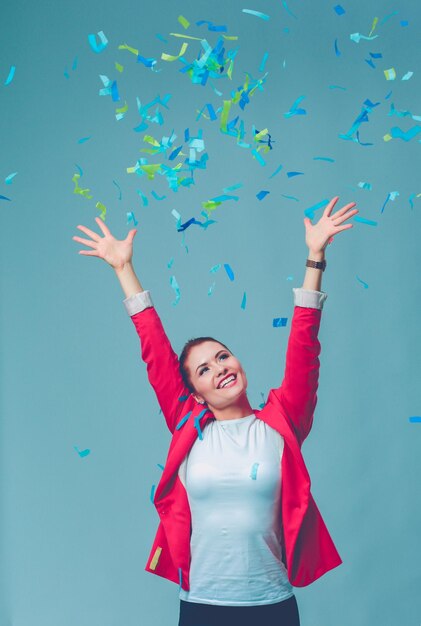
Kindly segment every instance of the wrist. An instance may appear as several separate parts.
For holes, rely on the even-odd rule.
[[[113,268],[116,274],[119,275],[123,275],[129,271],[134,269],[133,268],[131,260],[119,266],[114,266]]]
[[[320,251],[313,251],[309,249],[308,258],[308,259],[316,261],[323,261],[325,258],[325,254],[324,250]]]

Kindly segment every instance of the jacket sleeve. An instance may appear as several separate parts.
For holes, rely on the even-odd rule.
[[[319,356],[321,348],[318,336],[323,305],[327,297],[327,293],[310,290],[300,289],[294,289],[294,310],[286,355],[286,362],[284,376],[281,386],[270,391],[267,402],[272,402],[280,408],[286,416],[292,429],[295,433],[300,446],[310,432],[317,400],[317,395],[319,372]]]
[[[180,372],[178,358],[172,347],[163,327],[162,323],[153,305],[149,291],[144,291],[124,300],[124,305],[133,322],[140,340],[142,360],[146,363],[149,382],[153,388],[171,434],[175,430],[178,419],[185,406],[182,398],[190,395],[189,390],[184,386]]]

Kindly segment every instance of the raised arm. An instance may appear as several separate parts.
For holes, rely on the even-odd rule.
[[[133,240],[137,230],[132,228],[124,241],[115,239],[108,228],[100,219],[96,218],[97,224],[103,232],[103,237],[83,226],[79,225],[79,229],[91,238],[90,240],[74,236],[73,239],[92,248],[92,250],[80,250],[79,254],[98,257],[106,261],[114,270],[126,297],[124,302],[127,312],[130,314],[141,342],[142,358],[147,366],[148,378],[155,392],[170,431],[174,432],[178,418],[183,410],[188,410],[186,404],[178,399],[184,395],[188,396],[190,392],[184,387],[178,365],[178,357],[174,352],[151,300],[149,292],[144,290],[136,275],[132,264]]]
[[[281,386],[277,389],[272,389],[267,401],[277,403],[288,419],[301,445],[309,433],[312,425],[314,412],[317,402],[317,393],[319,373],[319,356],[321,348],[318,336],[323,305],[328,295],[321,291],[322,269],[307,266],[302,289],[294,289],[294,311],[288,343],[284,376]],[[352,223],[342,226],[343,222],[356,214],[358,210],[350,210],[356,203],[350,203],[331,216],[331,212],[337,201],[337,196],[327,206],[318,223],[313,226],[308,218],[303,219],[306,230],[306,243],[309,249],[308,259],[319,263],[324,261],[326,247],[337,233],[352,228]]]

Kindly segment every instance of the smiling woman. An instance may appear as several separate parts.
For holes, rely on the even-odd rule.
[[[322,309],[327,296],[321,289],[321,277],[326,265],[323,251],[337,233],[352,227],[344,222],[357,213],[352,202],[331,215],[337,196],[329,203],[317,225],[305,217],[306,243],[309,250],[303,287],[294,289],[294,310],[287,350],[284,377],[281,386],[270,390],[264,409],[252,409],[247,396],[247,378],[239,360],[224,344],[211,337],[200,337],[186,342],[179,359],[173,350],[152,301],[150,293],[142,288],[132,266],[132,243],[137,229],[130,230],[125,240],[117,241],[104,223],[97,218],[103,237],[83,226],[77,227],[92,239],[72,238],[93,249],[79,253],[102,258],[112,266],[125,294],[124,305],[133,322],[141,343],[142,359],[146,362],[149,381],[155,392],[172,436],[171,444],[163,474],[154,496],[160,522],[145,570],[179,584],[179,626],[221,626],[237,622],[245,626],[263,622],[266,626],[300,626],[299,614],[293,587],[305,587],[342,562],[311,493],[309,475],[300,449],[311,429],[317,398],[320,345],[318,337]]]

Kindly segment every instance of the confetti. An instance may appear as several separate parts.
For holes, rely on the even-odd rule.
[[[263,56],[261,64],[259,68],[259,71],[262,72],[264,71],[265,66],[268,56],[268,52],[265,52]]]
[[[107,210],[104,204],[98,201],[95,206],[98,209],[102,212],[101,213],[99,217],[104,221],[105,221],[106,212]]]
[[[408,80],[412,77],[413,73],[412,71],[408,71],[402,78],[401,80],[404,81]]]
[[[4,84],[5,86],[9,85],[12,81],[14,77],[16,68],[15,66],[11,66],[8,76]]]
[[[246,292],[244,292],[243,295],[241,305],[241,309],[245,310],[246,306],[247,299]]]
[[[341,54],[340,50],[338,48],[337,39],[335,39],[334,46],[336,56],[340,56]]]
[[[5,183],[11,185],[13,181],[13,179],[17,174],[19,172],[15,172],[10,174],[5,178]]]
[[[100,40],[100,43],[97,43],[95,34],[89,34],[88,36],[88,40],[91,48],[95,53],[99,53],[103,51],[106,47],[108,45],[108,41],[103,31],[99,31],[97,34]]]
[[[417,135],[421,130],[421,126],[414,126],[406,132],[402,131],[399,127],[392,127],[390,132],[392,137],[395,138],[399,138],[407,142],[409,141]]]
[[[414,423],[421,423],[421,416],[413,416],[409,417],[409,422]]]
[[[159,560],[160,556],[162,552],[162,547],[157,547],[157,548],[150,563],[150,569],[154,571],[155,570]]]
[[[372,112],[374,108],[381,103],[373,103],[368,99],[366,99],[363,104],[363,106],[360,115],[357,117],[348,133],[344,134],[338,134],[339,137],[345,140],[350,140],[358,142],[361,145],[365,145],[360,142],[359,137],[358,130],[361,123],[369,121],[368,114]],[[356,138],[351,137],[355,132]]]
[[[399,196],[399,192],[397,191],[393,192],[389,192],[387,197],[382,207],[381,212],[382,214],[385,208],[385,207],[389,201],[390,200],[394,201],[397,196]]]
[[[203,437],[202,432],[200,426],[200,420],[205,414],[208,410],[208,408],[204,408],[195,419],[194,422],[194,426],[198,431],[198,435],[200,440],[203,440]]]
[[[154,198],[159,201],[160,201],[164,200],[167,196],[166,195],[160,196],[154,191],[152,189],[151,193]]]
[[[267,191],[263,190],[256,194],[257,199],[260,201],[266,197],[270,192],[271,191]]]
[[[212,22],[203,20],[201,20],[196,22],[196,25],[199,26],[206,24],[208,25],[208,29],[209,31],[218,32],[225,32],[227,31],[227,27],[223,25],[219,26],[215,26]]]
[[[260,18],[264,20],[269,20],[270,18],[271,17],[267,15],[258,11],[253,10],[249,9],[242,9],[242,12],[245,13],[253,15]]]
[[[124,66],[123,66],[117,62],[115,62],[115,67],[120,73],[123,72],[124,68]]]
[[[329,201],[328,199],[325,199],[316,204],[311,207],[307,208],[304,212],[305,216],[311,219],[314,219],[314,212],[319,209],[325,206]]]
[[[256,149],[253,149],[251,152],[256,159],[260,164],[261,166],[265,166],[266,164],[266,163],[259,153],[258,153]]]
[[[274,318],[273,321],[273,327],[285,327],[287,324],[288,318]]]
[[[122,192],[120,187],[118,183],[116,183],[118,182],[114,180],[112,181],[115,186],[116,186],[119,191],[119,195],[118,199],[121,200],[122,198]]]
[[[209,286],[208,292],[208,296],[212,295],[214,289],[216,284],[214,281],[210,287]]]
[[[384,74],[387,80],[395,80],[396,76],[396,73],[394,68],[392,66],[392,68],[385,70],[384,69]]]
[[[162,60],[171,62],[175,61],[184,55],[185,51],[186,51],[189,44],[184,42],[181,47],[180,52],[177,56],[175,56],[164,53],[161,54],[161,58]]]
[[[209,270],[210,272],[211,273],[215,273],[223,266],[220,264],[218,264],[214,266]]]
[[[368,40],[372,40],[378,37],[378,35],[376,35],[372,37],[368,36],[364,36],[358,33],[355,33],[350,35],[350,39],[355,42],[358,43],[359,43],[361,39]]]
[[[327,157],[321,157],[317,156],[319,157],[313,157],[313,160],[318,160],[330,162],[335,162],[335,159]]]
[[[224,264],[224,269],[225,269],[229,279],[231,280],[229,281],[234,281],[234,275],[233,271],[230,266],[229,264]]]
[[[336,5],[334,8],[334,9],[338,16],[345,14],[345,9],[340,5]]]
[[[153,501],[155,489],[155,485],[152,485],[150,496],[150,499],[152,503],[154,503],[154,499]]]
[[[374,221],[359,217],[360,216],[355,216],[354,219],[354,221],[366,224],[372,226],[377,226],[378,222]]]
[[[302,172],[291,171],[286,173],[288,178],[294,177],[300,175],[304,175],[304,173]]]
[[[189,418],[192,413],[192,411],[189,411],[178,423],[176,426],[176,430],[180,430],[183,425],[187,422]]]
[[[190,26],[190,23],[184,16],[180,15],[179,14],[178,19],[177,17],[179,23],[186,29]]]
[[[171,276],[170,280],[170,284],[171,286],[174,290],[176,295],[176,299],[172,303],[173,306],[177,305],[180,299],[180,290],[176,279],[175,276]]]
[[[301,108],[297,108],[299,103],[306,97],[304,96],[300,96],[293,104],[288,112],[284,113],[284,117],[288,118],[295,115],[306,115],[306,110],[305,110]]]
[[[0,200],[12,201],[11,200],[11,199],[5,196],[1,195],[0,196]]]
[[[86,142],[86,141],[90,140],[92,136],[88,136],[86,137],[85,137],[78,139],[77,143],[81,144]]]
[[[269,179],[273,178],[278,172],[279,174],[279,170],[280,172],[283,166],[281,165],[279,165],[277,169],[273,172],[271,176],[269,176]]]
[[[74,446],[74,448],[78,453],[81,459],[82,458],[83,458],[90,454],[90,449],[86,449],[81,451],[77,448],[79,447]]]
[[[88,199],[92,199],[93,195],[89,195],[90,191],[90,189],[83,189],[79,186],[79,182],[80,175],[75,173],[73,177],[72,178],[72,182],[74,182],[75,186],[73,193],[81,195]]]
[[[282,194],[281,195],[281,196],[287,198],[287,199],[291,199],[297,201],[299,201],[299,199],[293,196]]]
[[[130,224],[131,220],[133,222],[134,226],[137,226],[138,224],[138,222],[135,217],[134,212],[127,212],[127,224]]]
[[[251,470],[250,477],[251,479],[256,480],[259,463],[254,463]]]
[[[292,13],[287,4],[286,0],[282,0],[282,4],[285,9],[289,15],[290,15],[296,19],[298,19],[296,15]]]
[[[372,185],[370,183],[364,182],[359,182],[357,186],[363,189],[372,190]]]
[[[364,287],[366,290],[369,287],[368,284],[363,281],[357,276],[356,277],[357,279]]]

